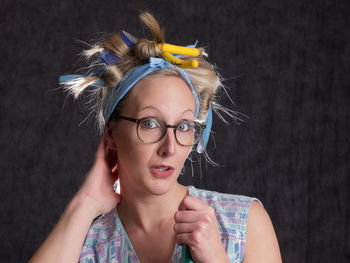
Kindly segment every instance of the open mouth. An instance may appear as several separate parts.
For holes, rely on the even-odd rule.
[[[159,171],[165,171],[169,170],[169,167],[156,167],[155,169]]]
[[[156,165],[151,167],[151,170],[154,176],[163,178],[171,176],[173,174],[174,170],[175,169],[170,166]]]

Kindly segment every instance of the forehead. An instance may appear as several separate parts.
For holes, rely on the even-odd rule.
[[[133,88],[130,93],[126,107],[128,108],[132,107],[133,109],[138,110],[143,107],[151,106],[163,111],[173,110],[178,111],[190,110],[195,112],[195,98],[190,88],[183,78],[176,76],[147,76],[138,82]]]

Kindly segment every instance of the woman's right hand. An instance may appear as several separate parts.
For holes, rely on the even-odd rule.
[[[107,136],[105,132],[98,146],[95,156],[94,162],[83,183],[76,195],[79,197],[85,198],[87,197],[92,202],[93,206],[96,211],[96,216],[106,213],[112,210],[117,205],[121,198],[119,194],[115,193],[113,188],[114,182],[118,179],[117,168],[117,155],[116,150],[112,150],[108,147],[107,140]]]
[[[45,241],[33,256],[29,262],[77,262],[79,259],[80,252],[87,233],[94,218],[101,214],[111,211],[117,204],[120,200],[121,196],[114,192],[113,187],[114,182],[118,179],[117,172],[117,160],[116,151],[112,151],[107,145],[106,133],[104,135],[99,144],[92,167],[88,173],[80,189],[70,202],[61,218]]]

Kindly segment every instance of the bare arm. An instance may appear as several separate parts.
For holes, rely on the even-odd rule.
[[[253,201],[250,207],[248,217],[246,236],[246,245],[244,255],[243,263],[265,263],[263,262],[272,263],[278,263],[282,262],[280,251],[276,235],[271,221],[269,216],[264,208],[257,201]]]
[[[65,212],[54,229],[42,245],[29,262],[78,262],[81,249],[87,232],[96,214],[96,210],[88,196],[75,196],[69,204]]]
[[[120,196],[113,191],[113,184],[116,179],[116,156],[108,147],[105,141],[105,137],[103,137],[98,147],[95,157],[94,163],[80,189],[67,206],[66,210],[54,229],[45,241],[29,261],[31,263],[43,262],[47,263],[54,262],[78,262],[81,249],[87,233],[94,218],[99,215],[108,212],[114,208],[120,200]]]

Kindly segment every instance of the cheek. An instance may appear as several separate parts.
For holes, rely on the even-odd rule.
[[[150,156],[150,147],[146,147],[150,145],[146,145],[142,144],[136,136],[132,136],[132,131],[128,131],[131,133],[119,134],[119,138],[115,138],[119,165],[128,170],[132,170],[132,169],[137,167],[144,166],[146,162]]]
[[[123,129],[118,128],[113,131],[113,140],[116,147],[117,154],[118,158],[118,163],[119,163],[130,158],[129,156],[131,152],[133,145],[133,143],[134,139],[133,139],[131,131],[124,129]]]
[[[174,164],[176,164],[178,170],[181,171],[183,168],[185,162],[189,155],[191,151],[191,148],[184,147],[180,146],[182,147],[178,147],[177,154],[176,152],[176,156],[174,156],[175,161]]]
[[[184,150],[181,156],[182,156],[182,166],[186,160],[191,152],[191,148],[189,146],[189,149]]]

